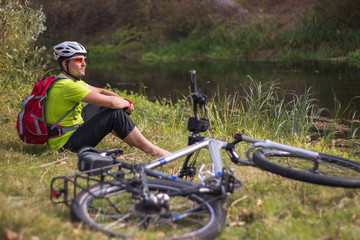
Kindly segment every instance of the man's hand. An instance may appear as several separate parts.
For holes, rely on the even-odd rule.
[[[134,105],[132,101],[125,98],[123,99],[129,102],[129,107],[124,108],[124,110],[129,116],[134,110]]]

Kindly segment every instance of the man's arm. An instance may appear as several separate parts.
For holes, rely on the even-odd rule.
[[[95,105],[109,108],[114,109],[118,109],[129,108],[125,111],[130,114],[134,111],[134,107],[130,105],[130,104],[127,100],[120,96],[115,93],[105,89],[99,88],[94,87],[89,85],[89,89],[92,91],[83,99],[83,103],[84,102]]]
[[[91,91],[96,92],[100,94],[106,95],[109,96],[115,96],[119,97],[123,99],[123,98],[118,95],[115,93],[111,91],[107,90],[103,88],[98,88],[90,85],[88,86]]]

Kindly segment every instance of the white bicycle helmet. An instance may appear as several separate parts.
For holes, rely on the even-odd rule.
[[[76,54],[87,54],[87,52],[85,48],[80,44],[74,41],[66,41],[54,46],[54,51],[53,56],[55,60],[57,60],[61,57],[67,58],[72,56]]]

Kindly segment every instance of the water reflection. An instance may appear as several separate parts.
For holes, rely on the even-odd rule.
[[[219,89],[221,93],[227,92],[231,94],[234,91],[241,89],[250,81],[249,76],[253,79],[264,83],[270,81],[276,81],[280,83],[284,89],[295,91],[301,95],[309,86],[314,91],[316,99],[319,99],[320,105],[332,109],[334,105],[334,92],[341,103],[345,107],[353,97],[360,95],[360,69],[348,65],[343,63],[306,61],[298,62],[280,62],[246,61],[184,61],[184,62],[147,65],[135,62],[118,62],[115,67],[104,64],[104,67],[95,68],[89,63],[86,81],[95,86],[102,87],[107,83],[116,88],[123,90],[127,89],[138,93],[140,85],[146,86],[146,93],[150,100],[161,97],[176,99],[188,94],[189,80],[189,70],[193,69],[197,70],[197,77],[199,85],[203,87],[206,81],[211,81],[207,88],[208,93],[215,92]],[[360,100],[356,100],[354,104],[359,105]]]

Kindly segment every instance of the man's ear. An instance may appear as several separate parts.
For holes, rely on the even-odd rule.
[[[66,62],[68,61],[65,60],[61,62],[62,66],[62,68],[66,71],[68,71]]]

